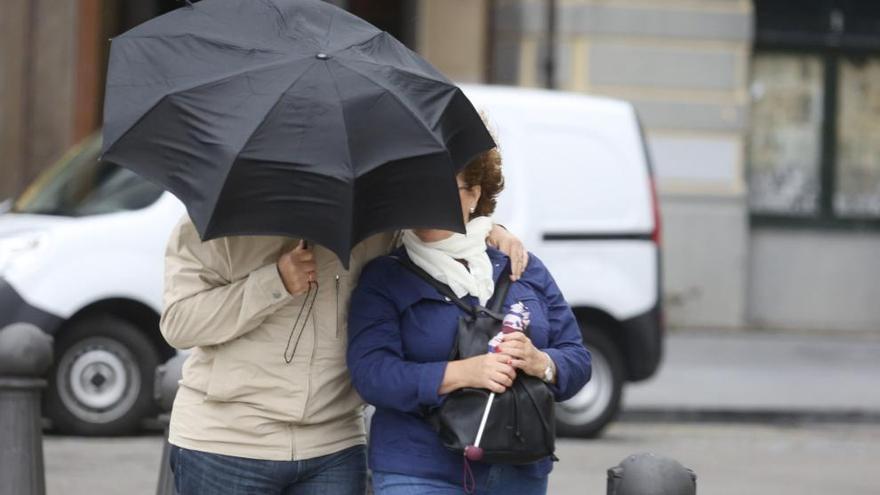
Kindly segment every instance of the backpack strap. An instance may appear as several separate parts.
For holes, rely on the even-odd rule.
[[[476,309],[455,295],[451,288],[440,282],[420,267],[407,258],[392,256],[395,260],[421,278],[426,282],[437,290],[464,311],[471,315],[476,314]]]
[[[487,303],[486,309],[497,314],[503,310],[504,305],[511,283],[510,277],[511,273],[511,262],[508,260],[503,270],[502,270],[496,283],[492,298]]]
[[[467,303],[457,296],[449,286],[440,282],[408,258],[404,258],[396,256],[392,256],[395,260],[421,278],[437,290],[460,308],[472,316],[479,312],[486,312],[491,316],[499,320],[503,319],[503,315],[499,316],[499,312],[502,310],[510,285],[511,266],[509,260],[500,274],[495,287],[492,298],[488,302],[485,308],[478,305],[475,307]]]

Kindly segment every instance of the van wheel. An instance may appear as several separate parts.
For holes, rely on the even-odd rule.
[[[56,363],[49,376],[49,385],[46,396],[46,414],[52,422],[54,429],[66,434],[91,435],[118,435],[136,432],[145,416],[157,412],[153,397],[154,372],[159,362],[159,352],[136,326],[127,321],[111,315],[95,315],[76,321],[56,335]]]
[[[624,371],[622,358],[616,347],[604,334],[604,330],[594,327],[582,326],[583,340],[592,357],[592,376],[589,382],[572,398],[557,405],[555,413],[559,435],[566,436],[593,438],[598,437],[603,428],[616,417],[619,410],[624,379]]]

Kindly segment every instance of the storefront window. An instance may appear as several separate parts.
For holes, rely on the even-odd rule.
[[[794,10],[789,0],[755,0],[755,47],[752,70],[752,117],[747,155],[749,176],[751,219],[757,225],[867,230],[880,228],[880,67],[880,1],[812,0]]]
[[[836,142],[834,208],[836,214],[842,217],[880,218],[880,58],[845,58],[840,61]]]
[[[819,56],[790,54],[758,53],[753,58],[751,91],[752,95],[751,119],[748,154],[751,168],[749,179],[751,208],[753,212],[792,215],[813,215],[819,210],[820,190],[821,138],[823,116],[823,64]]]

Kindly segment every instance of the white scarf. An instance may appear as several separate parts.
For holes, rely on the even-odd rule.
[[[486,250],[486,239],[493,225],[492,219],[483,216],[472,219],[466,226],[466,235],[456,233],[446,239],[433,242],[423,242],[410,230],[404,231],[402,241],[412,262],[437,280],[449,286],[458,297],[470,294],[478,298],[480,305],[485,305],[494,292],[493,268]],[[460,262],[455,260],[463,260],[467,262],[467,268]]]

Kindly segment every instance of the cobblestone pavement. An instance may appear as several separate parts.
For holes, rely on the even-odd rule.
[[[618,422],[609,428],[603,438],[595,441],[559,440],[558,451],[560,461],[551,477],[550,493],[561,495],[605,495],[606,470],[631,453],[650,451],[676,458],[697,473],[699,495],[804,495],[837,493],[874,495],[880,492],[880,429],[879,424],[812,424],[790,425]],[[70,437],[47,437],[45,444],[48,495],[154,495],[162,443],[158,436],[145,436],[119,439],[101,439]]]

